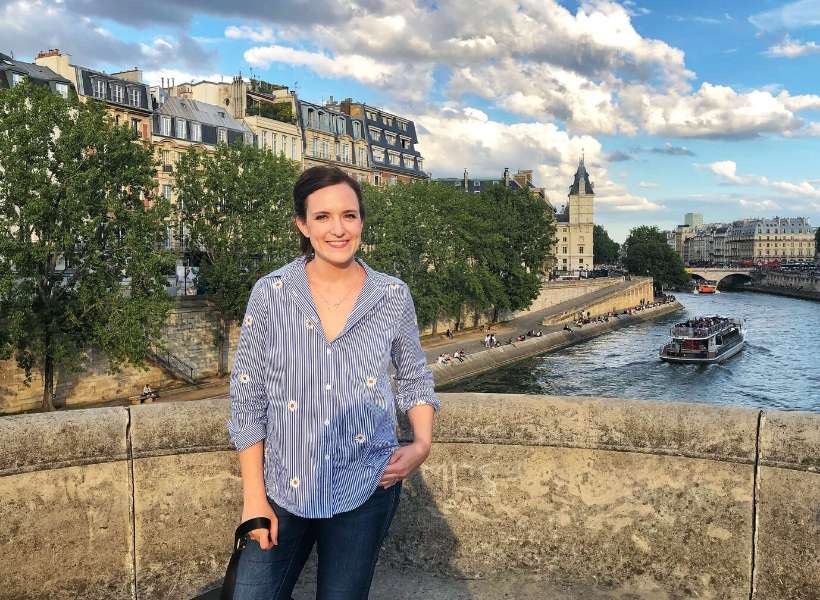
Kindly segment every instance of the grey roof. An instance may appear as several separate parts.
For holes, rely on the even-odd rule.
[[[204,124],[253,134],[252,130],[245,124],[231,117],[223,107],[186,98],[174,97],[169,97],[155,110],[157,114],[176,117]]]
[[[593,187],[585,168],[583,156],[582,157],[575,175],[574,180],[570,188],[570,194],[575,195],[583,193],[584,194],[594,194]]]
[[[71,84],[69,80],[54,72],[50,68],[31,63],[28,63],[16,60],[7,55],[0,53],[0,70],[4,71],[9,70],[23,74],[34,80]]]

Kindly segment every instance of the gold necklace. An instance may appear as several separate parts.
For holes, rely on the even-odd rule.
[[[319,292],[318,287],[314,285],[314,290],[319,296],[322,301],[326,304],[332,308],[332,310],[336,311],[344,300],[348,297],[353,289],[352,286],[336,304],[332,303],[327,300],[324,295]],[[308,280],[310,284],[310,280],[308,279]]]

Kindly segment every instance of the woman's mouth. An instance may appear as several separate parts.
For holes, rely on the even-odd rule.
[[[342,241],[330,241],[326,242],[327,244],[333,248],[343,248],[348,244],[349,240],[346,240]]]

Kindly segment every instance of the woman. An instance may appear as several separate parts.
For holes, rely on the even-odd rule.
[[[227,428],[239,455],[244,500],[242,518],[269,517],[272,528],[252,531],[237,568],[236,600],[287,600],[315,542],[318,554],[317,598],[321,600],[366,600],[378,554],[398,504],[402,481],[430,455],[433,414],[440,407],[419,341],[414,305],[408,287],[400,279],[375,271],[355,255],[360,245],[365,214],[359,183],[337,168],[313,167],[301,175],[294,187],[294,221],[299,231],[303,255],[257,281],[250,295],[231,376],[231,416]],[[407,414],[415,435],[413,443],[399,448],[396,437],[396,407]],[[397,392],[395,397],[389,383],[389,362],[396,367]]]

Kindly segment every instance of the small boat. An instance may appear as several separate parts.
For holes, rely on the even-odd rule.
[[[712,294],[719,293],[716,282],[712,281],[705,281],[698,284],[695,288],[694,293],[699,294]]]
[[[745,322],[740,319],[715,316],[710,317],[701,317],[677,324],[671,328],[672,340],[660,349],[660,359],[668,362],[681,363],[720,363],[741,351],[745,343]]]

